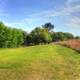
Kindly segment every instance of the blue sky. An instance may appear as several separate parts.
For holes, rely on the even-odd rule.
[[[54,31],[58,31],[69,32],[73,33],[75,35],[80,35],[80,0],[0,0],[0,21],[2,21],[7,25],[11,27],[13,27],[20,28],[29,32],[34,28],[42,25],[46,23],[46,22],[50,22],[55,25]]]

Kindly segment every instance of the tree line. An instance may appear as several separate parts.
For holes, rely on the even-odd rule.
[[[29,33],[27,33],[27,32],[20,29],[12,28],[9,27],[5,25],[1,22],[0,23],[0,47],[3,48],[10,48],[23,46],[26,45],[24,46],[28,45],[26,46],[30,45],[34,45],[43,44],[54,42],[57,41],[61,41],[71,39],[75,39],[73,38],[79,39],[80,37],[78,36],[74,37],[74,35],[70,33],[56,32],[53,31],[54,27],[54,25],[50,23],[47,23],[41,26],[42,27],[37,27],[34,29]]]

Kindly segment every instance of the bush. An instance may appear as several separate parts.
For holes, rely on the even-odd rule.
[[[38,27],[36,28],[27,36],[26,41],[28,45],[31,44],[38,44],[47,43],[51,42],[52,39],[47,29],[43,29],[43,28]]]
[[[18,47],[22,45],[24,41],[24,38],[23,31],[19,29],[12,28],[6,27],[1,21],[0,24],[0,47],[7,48],[14,47]]]

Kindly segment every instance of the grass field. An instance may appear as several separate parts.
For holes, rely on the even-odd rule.
[[[0,80],[80,80],[80,54],[77,52],[69,48],[64,47],[59,45],[42,45],[38,46],[35,46],[23,48],[9,49],[0,49]]]

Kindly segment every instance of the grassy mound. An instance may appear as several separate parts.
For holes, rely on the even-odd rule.
[[[80,80],[80,54],[77,54],[79,53],[69,48],[64,47],[59,45],[42,45],[40,46],[35,46],[23,48],[9,49],[0,49],[0,80]]]

